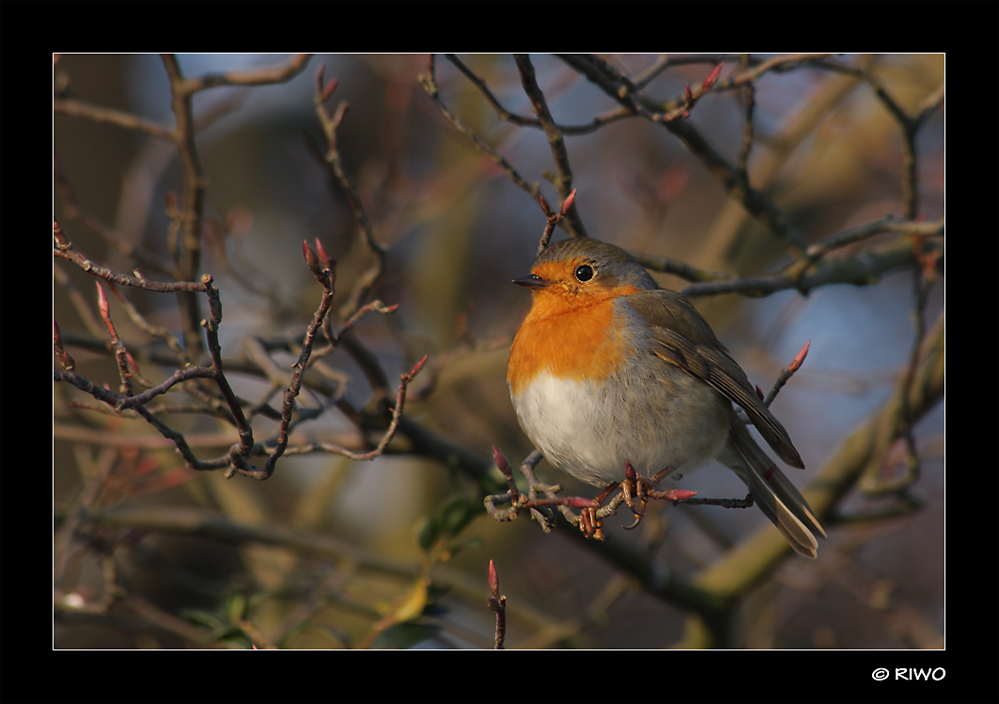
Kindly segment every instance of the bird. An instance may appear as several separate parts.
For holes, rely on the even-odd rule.
[[[716,337],[708,323],[683,294],[660,287],[644,268],[622,248],[593,238],[577,237],[550,243],[538,256],[530,274],[512,281],[532,291],[532,304],[513,340],[507,366],[507,381],[517,418],[526,435],[552,466],[594,486],[608,486],[625,479],[626,465],[645,478],[668,468],[678,476],[716,459],[734,472],[746,485],[753,500],[798,554],[814,559],[823,530],[807,501],[752,437],[733,405],[739,406],[782,462],[803,470],[804,465],[787,432],[761,399],[742,369]]]

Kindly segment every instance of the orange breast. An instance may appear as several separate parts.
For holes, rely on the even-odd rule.
[[[514,339],[508,366],[508,379],[512,393],[517,396],[539,373],[548,372],[558,377],[578,380],[587,379],[599,380],[613,373],[626,359],[635,354],[635,347],[627,332],[625,315],[614,316],[614,301],[617,296],[637,292],[634,287],[628,286],[606,291],[606,295],[567,297],[558,291],[540,290],[534,293],[533,305]]]

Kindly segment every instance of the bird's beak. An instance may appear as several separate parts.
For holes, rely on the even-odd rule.
[[[530,274],[530,275],[512,280],[511,282],[526,288],[535,289],[545,288],[553,283],[546,280],[535,274]]]

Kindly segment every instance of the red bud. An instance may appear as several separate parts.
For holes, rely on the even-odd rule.
[[[543,211],[547,214],[551,212],[551,209],[543,195],[539,194],[538,198]]]
[[[429,355],[425,355],[422,359],[417,362],[411,370],[408,375],[408,377],[412,378],[416,376],[422,369],[425,365]]]
[[[337,86],[339,79],[335,78],[328,83],[324,85],[324,74],[325,66],[321,64],[318,68],[316,76],[316,86],[319,93],[321,94],[323,103],[331,97]]]
[[[714,85],[718,78],[723,65],[720,62],[704,81],[702,85],[702,92],[708,91]]]
[[[107,322],[109,315],[109,307],[107,298],[103,287],[100,282],[95,282],[97,287],[98,299],[98,307],[102,318]]]
[[[573,207],[577,190],[573,188],[573,190],[566,198],[561,207],[561,213],[564,215]]]
[[[322,269],[320,265],[319,259],[314,251],[308,245],[307,241],[303,240],[303,253],[309,269],[316,277],[322,277]]]
[[[323,100],[325,101],[330,98],[337,87],[338,86],[339,78],[333,78],[325,87],[323,93]]]
[[[492,448],[493,458],[498,468],[504,476],[509,480],[512,476],[512,472],[507,459],[500,449],[494,445]]]
[[[793,372],[798,370],[801,366],[808,352],[810,345],[810,341],[807,341],[803,348],[798,353],[788,368],[788,371]]]
[[[490,558],[488,572],[488,582],[490,590],[494,596],[498,596],[499,592],[499,586],[498,575],[493,561]]]
[[[331,268],[331,260],[329,256],[318,237],[315,240],[317,253],[324,269],[328,269]]]

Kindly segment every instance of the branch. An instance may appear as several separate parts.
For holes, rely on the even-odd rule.
[[[192,93],[220,86],[255,86],[285,83],[304,71],[313,54],[297,54],[283,66],[217,73],[209,73],[197,78],[188,80],[187,89]]]
[[[845,66],[834,62],[823,61],[818,64],[828,70],[858,77],[868,84],[875,96],[901,128],[902,134],[902,186],[905,217],[913,220],[918,216],[918,173],[916,153],[916,135],[927,118],[944,104],[944,85],[942,84],[928,96],[914,116],[910,116],[892,96],[882,82],[866,67]]]
[[[460,70],[481,91],[488,102],[492,105],[500,120],[519,126],[545,129],[538,118],[525,117],[511,112],[502,106],[498,100],[489,89],[484,80],[480,78],[473,72],[455,54],[445,54],[446,58]],[[580,135],[592,133],[604,125],[623,118],[634,117],[631,112],[622,108],[602,116],[595,117],[589,124],[581,125],[557,125],[557,129],[566,135]]]
[[[378,444],[368,452],[355,452],[338,445],[322,442],[315,442],[299,446],[288,450],[288,454],[300,454],[318,451],[322,451],[341,455],[353,460],[364,461],[373,459],[383,454],[398,430],[402,417],[408,386],[422,369],[427,361],[427,356],[423,356],[409,372],[401,375],[395,403],[391,410],[391,418],[387,428]]]
[[[750,186],[744,174],[736,167],[730,164],[700,133],[689,121],[675,118],[683,115],[675,110],[665,113],[650,111],[634,84],[605,61],[590,55],[558,55],[567,63],[628,109],[666,127],[672,133],[700,160],[723,186],[731,198],[743,204],[746,209],[778,236],[792,251],[801,252],[807,247],[807,242],[781,211],[763,194]]]
[[[806,256],[797,260],[778,273],[766,276],[733,278],[726,280],[691,284],[681,289],[681,293],[689,297],[735,292],[753,296],[765,296],[782,290],[795,289],[805,294],[816,287],[840,283],[846,283],[861,286],[872,285],[887,273],[903,267],[921,266],[925,256],[943,251],[942,241],[937,238],[926,238],[912,234],[903,234],[899,239],[888,244],[877,246],[842,259],[819,258],[830,250],[823,245],[806,251]],[[921,231],[942,232],[942,223],[912,223],[911,230],[906,223],[899,223],[899,230],[894,230],[889,218],[839,235],[840,241],[857,241],[878,232],[892,231]],[[831,246],[839,243],[826,242]]]
[[[942,314],[923,340],[913,383],[907,386],[903,379],[897,383],[889,400],[852,433],[802,491],[817,518],[828,526],[831,513],[848,492],[852,491],[869,466],[880,466],[902,428],[916,422],[938,404],[944,395],[944,318]],[[767,525],[742,541],[722,559],[698,575],[694,585],[706,592],[725,610],[732,608],[740,596],[771,574],[774,567],[787,553],[787,542]],[[719,619],[703,613],[702,618],[690,623],[682,647],[717,647],[724,644]]]
[[[276,462],[284,452],[287,446],[295,399],[300,392],[303,376],[308,364],[316,334],[332,304],[335,293],[335,268],[323,251],[323,263],[307,243],[303,240],[303,250],[308,267],[323,287],[323,293],[320,304],[307,329],[299,359],[293,364],[291,382],[284,392],[284,400],[279,433],[276,445],[264,468],[265,478],[272,474]]]
[[[356,311],[381,276],[384,268],[385,253],[383,248],[375,241],[374,234],[355,182],[344,166],[338,145],[338,131],[349,107],[347,101],[341,101],[332,116],[327,112],[325,104],[331,97],[338,83],[336,78],[328,84],[324,83],[324,66],[320,65],[316,77],[315,106],[328,146],[324,158],[336,180],[343,190],[360,231],[364,245],[374,257],[371,265],[358,279],[347,301],[342,308],[342,317],[347,317]]]
[[[504,645],[506,629],[506,597],[500,594],[498,575],[493,561],[490,559],[488,573],[488,585],[490,589],[490,596],[487,600],[487,605],[496,615],[496,620],[494,642],[494,649],[504,649]]]
[[[194,92],[191,82],[185,81],[175,55],[163,54],[162,60],[169,79],[175,123],[173,136],[184,172],[185,193],[183,198],[184,210],[180,223],[181,229],[180,250],[175,254],[177,277],[182,280],[196,277],[201,265],[202,224],[207,177],[204,172],[196,145],[192,97]],[[201,316],[197,297],[183,291],[179,296],[181,304],[181,319],[186,348],[193,359],[197,357],[202,348],[201,338],[196,329]]]
[[[144,132],[155,137],[172,141],[174,136],[171,130],[123,111],[95,106],[80,100],[64,98],[53,100],[53,112],[70,116],[87,118],[95,122],[115,125],[126,129]]]
[[[207,286],[204,282],[200,283],[188,282],[157,282],[146,279],[138,272],[134,272],[135,276],[131,277],[120,274],[93,262],[83,255],[75,251],[72,244],[57,222],[53,222],[53,233],[55,244],[53,255],[72,262],[88,273],[115,284],[133,287],[155,292],[207,292]]]
[[[531,102],[533,109],[545,131],[558,175],[552,181],[561,200],[566,201],[574,190],[572,186],[573,176],[562,134],[552,117],[542,92],[537,83],[533,66],[528,54],[514,54],[524,90]],[[568,207],[566,218],[566,228],[571,237],[587,236],[576,209]]]
[[[445,119],[451,124],[454,129],[473,143],[477,149],[485,154],[496,163],[512,182],[530,195],[536,200],[541,196],[540,187],[535,183],[530,185],[505,158],[480,138],[471,130],[463,125],[448,109],[441,99],[435,76],[435,56],[431,53],[428,57],[428,72],[419,76],[419,80],[425,91],[434,102]]]

